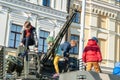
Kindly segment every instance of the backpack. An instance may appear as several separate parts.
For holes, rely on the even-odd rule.
[[[115,63],[115,67],[113,69],[113,74],[116,75],[120,75],[120,62],[116,62],[118,63]]]
[[[115,75],[119,75],[120,77],[120,67],[115,67],[113,70],[113,74]]]

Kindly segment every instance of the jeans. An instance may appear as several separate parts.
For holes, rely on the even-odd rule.
[[[28,61],[28,55],[29,45],[28,41],[29,43],[29,37],[25,38],[23,38],[22,43],[23,43],[26,48],[27,46],[27,48],[23,54],[20,56],[25,57],[26,55],[26,61]]]

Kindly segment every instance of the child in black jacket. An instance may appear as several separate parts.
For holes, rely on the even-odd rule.
[[[23,26],[24,29],[22,34],[22,38],[21,41],[20,46],[24,46],[28,48],[27,49],[25,53],[20,56],[24,57],[28,52],[29,48],[29,46],[33,46],[34,45],[35,46],[34,50],[37,51],[38,49],[38,41],[36,32],[36,28],[32,26],[30,22],[28,21],[27,20],[24,24],[24,28]]]
[[[29,46],[35,45],[36,49],[38,46],[38,41],[36,32],[36,28],[32,26],[30,22],[28,21],[27,20],[24,24],[24,29],[22,35],[22,40],[20,45],[22,46],[26,46],[29,50]]]

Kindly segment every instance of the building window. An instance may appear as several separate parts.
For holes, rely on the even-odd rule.
[[[78,54],[78,51],[79,47],[78,46],[80,45],[78,45],[76,46],[72,48],[71,47],[70,53],[73,54]],[[79,36],[75,35],[71,35],[71,40],[74,40],[79,41]],[[78,41],[78,43],[79,43],[79,42]]]
[[[17,48],[19,46],[20,42],[20,38],[21,34],[22,26],[16,25],[17,24],[12,24],[11,28],[10,29],[10,33],[8,46],[12,48]]]
[[[49,7],[50,7],[50,0],[43,0],[43,5]]]
[[[73,18],[73,22],[78,23],[80,23],[80,13],[78,11],[74,19]]]
[[[48,47],[46,42],[46,38],[49,36],[49,32],[41,30],[40,29],[39,36],[39,47],[38,45],[39,52],[41,52],[46,53],[47,51],[47,47]]]
[[[120,0],[116,0],[115,4],[116,2],[116,5],[120,6]]]
[[[107,29],[107,17],[105,16],[99,15],[98,19],[98,23],[99,27],[98,25],[99,28]]]
[[[120,0],[115,0],[118,2],[120,2]]]

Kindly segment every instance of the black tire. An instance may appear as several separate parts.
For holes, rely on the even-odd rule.
[[[11,73],[15,71],[16,65],[17,64],[10,62],[12,61],[8,61],[8,62],[7,66],[8,64],[7,73]]]

